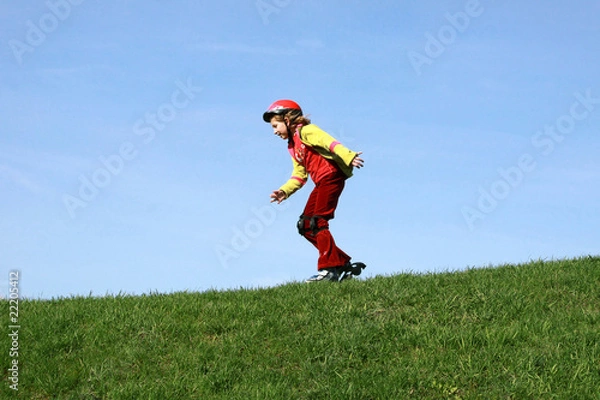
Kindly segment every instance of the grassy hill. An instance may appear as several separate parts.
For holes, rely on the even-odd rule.
[[[600,257],[587,258],[484,268],[451,273],[407,274],[341,283],[293,284],[267,289],[218,292],[160,294],[98,298],[82,297],[47,300],[22,300],[19,305],[18,393],[10,388],[11,336],[0,335],[1,357],[4,375],[0,398],[47,399],[498,399],[600,399]],[[8,328],[8,304],[5,300],[4,326]]]

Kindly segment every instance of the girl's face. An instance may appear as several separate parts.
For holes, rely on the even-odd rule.
[[[285,122],[283,121],[279,121],[274,117],[273,117],[270,122],[275,134],[285,140],[287,140],[289,135],[287,127]]]

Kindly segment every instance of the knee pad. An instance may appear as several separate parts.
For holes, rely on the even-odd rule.
[[[297,223],[297,228],[300,235],[305,236],[309,231],[312,235],[316,235],[320,231],[328,229],[328,224],[322,227],[318,227],[318,218],[323,220],[328,221],[328,219],[322,216],[317,215],[308,217],[308,216],[301,215]],[[309,221],[309,226],[307,229],[305,221]]]
[[[301,215],[298,220],[297,225],[298,233],[303,236],[304,236],[307,231],[308,231],[305,226],[305,221],[309,219],[310,218],[303,216],[305,215]]]

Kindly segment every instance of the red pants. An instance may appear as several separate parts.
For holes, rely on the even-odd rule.
[[[340,170],[338,172],[324,176],[316,185],[309,197],[299,224],[299,228],[304,237],[317,248],[319,252],[318,265],[318,271],[325,268],[342,266],[352,259],[345,252],[338,248],[329,230],[329,225],[328,221],[334,218],[334,213],[347,178]]]

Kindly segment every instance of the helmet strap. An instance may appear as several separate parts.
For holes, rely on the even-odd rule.
[[[289,125],[286,122],[286,127],[288,134],[288,144],[293,144],[293,136],[294,136],[290,129]]]
[[[286,127],[288,135],[288,143],[293,143],[293,134],[291,131],[289,123],[289,118],[285,117],[284,116],[284,120]]]

